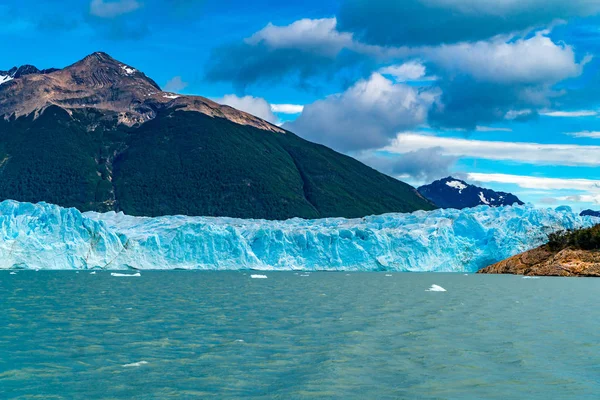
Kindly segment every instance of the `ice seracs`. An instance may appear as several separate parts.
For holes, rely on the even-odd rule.
[[[410,214],[390,214],[353,219],[333,218],[318,220],[293,219],[284,221],[246,220],[241,219],[171,216],[153,218],[128,216],[121,213],[85,213],[44,203],[35,204],[6,201],[0,203],[0,269],[46,269],[123,270],[124,276],[135,276],[131,270],[179,269],[192,270],[237,270],[272,271],[276,270],[315,271],[408,271],[471,272],[543,244],[550,232],[592,226],[598,219],[575,214],[570,208],[539,209],[529,205],[493,208],[485,206],[461,210],[443,209],[428,212],[420,211]]]

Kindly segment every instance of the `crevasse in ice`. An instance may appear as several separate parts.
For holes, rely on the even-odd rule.
[[[34,204],[5,201],[0,204],[0,269],[189,269],[222,270],[254,269],[261,270],[324,270],[369,271],[385,270],[406,271],[474,271],[487,265],[541,244],[551,231],[588,226],[594,223],[593,217],[579,217],[566,206],[555,209],[542,209],[526,206],[491,208],[484,206],[463,210],[440,210],[407,214],[390,214],[354,219],[332,218],[313,220],[294,219],[285,221],[272,221],[176,216],[150,218],[126,216],[120,213],[85,213],[45,203]]]

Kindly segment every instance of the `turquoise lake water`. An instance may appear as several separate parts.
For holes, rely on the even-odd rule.
[[[305,276],[291,272],[267,272],[268,279],[250,279],[250,272],[142,272],[141,278],[113,277],[108,273],[21,271],[14,276],[0,271],[0,399],[193,399],[198,398],[233,399],[242,398],[273,399],[598,399],[600,392],[600,279],[526,278],[511,276],[484,276],[455,274],[315,273]],[[426,292],[433,283],[444,287],[448,292]]]

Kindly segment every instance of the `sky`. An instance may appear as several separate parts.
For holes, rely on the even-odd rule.
[[[266,0],[59,0],[31,1],[3,0],[0,4],[0,70],[29,63],[41,68],[65,67],[96,51],[103,51],[150,76],[165,90],[208,97],[251,113],[282,126],[307,139],[346,153],[381,171],[416,186],[450,175],[493,189],[512,192],[525,201],[544,207],[568,205],[577,210],[600,207],[600,0],[368,0],[305,0],[301,2]]]

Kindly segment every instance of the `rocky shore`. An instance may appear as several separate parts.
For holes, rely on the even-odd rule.
[[[482,269],[477,273],[486,274],[512,274],[530,276],[559,276],[568,277],[572,276],[589,277],[600,277],[600,251],[596,250],[582,250],[571,248],[566,248],[559,251],[551,251],[547,245],[545,245],[537,248],[517,255]]]

